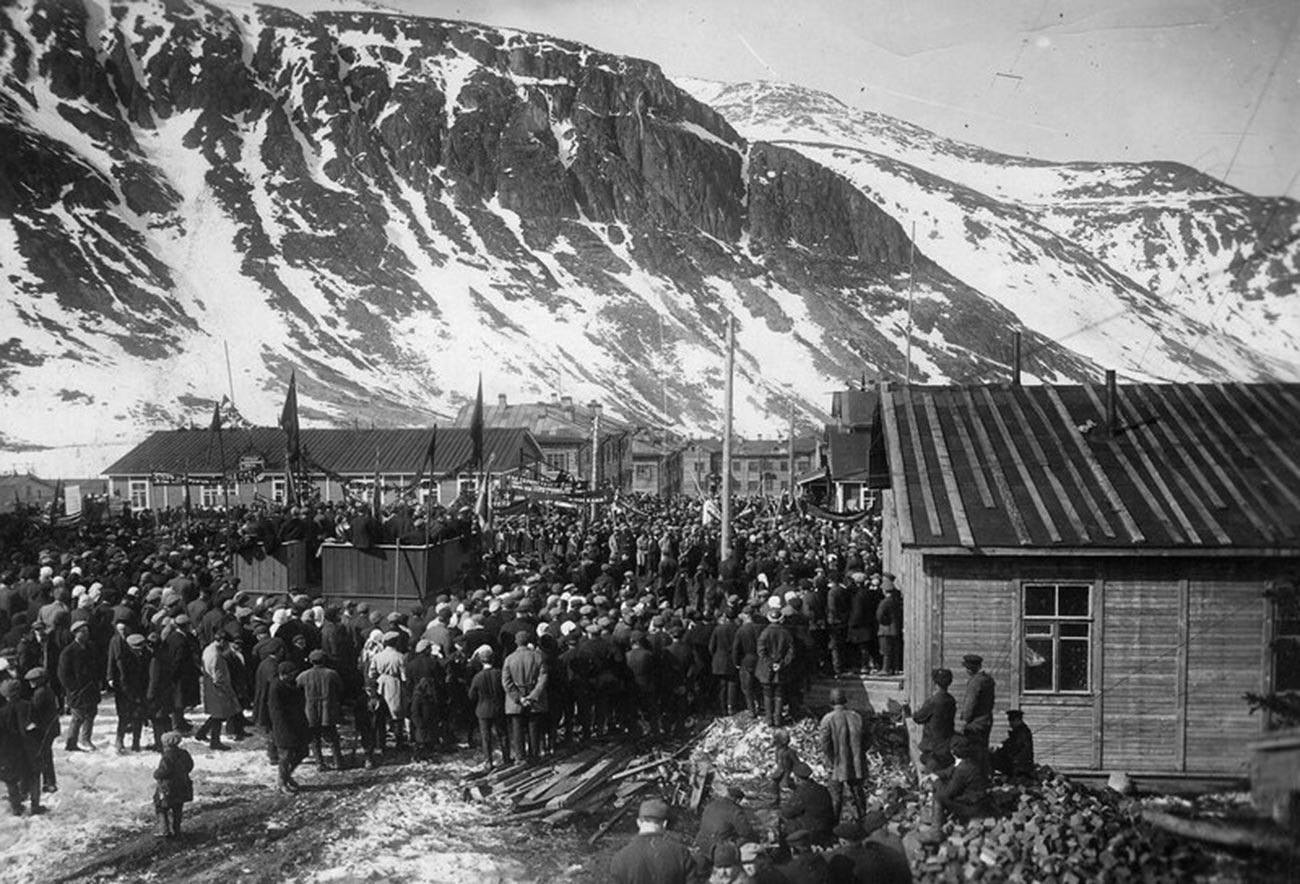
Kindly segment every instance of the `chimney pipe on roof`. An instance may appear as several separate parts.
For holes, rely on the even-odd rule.
[[[1108,369],[1105,374],[1106,386],[1106,425],[1107,433],[1113,435],[1117,429],[1117,397],[1116,372]]]
[[[504,408],[507,404],[507,396],[503,393],[498,393],[498,405]]]
[[[1021,385],[1021,332],[1017,330],[1013,332],[1013,361],[1012,384],[1017,387]]]
[[[571,408],[573,404],[573,400],[571,396],[567,395],[560,397],[560,404],[565,407]]]

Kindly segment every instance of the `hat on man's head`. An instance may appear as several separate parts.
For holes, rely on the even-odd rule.
[[[741,845],[739,850],[740,856],[741,863],[753,863],[762,853],[762,849],[759,844],[752,842],[748,842]]]
[[[953,678],[953,674],[951,670],[946,668],[939,668],[932,671],[932,681],[937,685],[947,688],[952,684]]]
[[[835,826],[833,830],[833,835],[837,838],[850,841],[860,841],[867,836],[861,825],[854,821],[845,821]]]
[[[735,785],[727,786],[727,796],[732,799],[737,801],[745,799],[746,796],[743,790],[739,787]]]
[[[298,670],[298,665],[291,661],[282,661],[277,666],[277,673],[281,676],[293,676],[297,674]]]
[[[26,681],[33,681],[39,679],[47,678],[46,670],[42,667],[36,667],[27,671],[24,677]]]
[[[847,702],[843,690],[837,687],[830,690],[828,699],[831,705],[843,705]]]
[[[975,654],[965,654],[962,659],[963,665],[969,667],[978,667],[982,666],[983,660],[982,656]]]
[[[806,848],[811,846],[812,838],[810,831],[805,829],[800,829],[793,832],[787,836],[787,843],[793,847],[802,847]]]
[[[174,625],[180,626],[189,624],[191,622],[189,616],[183,613],[174,617],[173,620]]]
[[[655,798],[642,801],[639,807],[638,818],[641,819],[662,821],[667,822],[669,814],[669,805],[661,799]]]
[[[1011,720],[1023,720],[1023,712],[1019,709],[1008,709],[1005,714]]]
[[[798,761],[791,767],[791,772],[795,775],[801,778],[810,778],[812,775],[812,771],[810,767],[806,762]]]
[[[70,629],[74,633],[81,629],[88,629],[89,625],[86,620],[79,620],[72,623]]]
[[[127,637],[126,641],[129,646],[135,648],[143,647],[146,641],[145,635],[139,633],[135,633]]]
[[[326,653],[320,649],[315,649],[308,654],[308,661],[314,664],[326,661],[327,657]]]

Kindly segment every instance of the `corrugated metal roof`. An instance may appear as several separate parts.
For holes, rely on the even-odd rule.
[[[485,401],[483,414],[485,427],[526,427],[541,441],[585,441],[590,439],[594,412],[590,407],[576,403],[546,402],[503,404],[499,401],[495,403]],[[601,409],[600,426],[602,435],[632,430],[632,425],[612,417]],[[453,423],[455,427],[469,427],[472,421],[474,406],[472,402],[461,407]]]
[[[1205,384],[1197,385],[1126,385],[1118,387],[1116,432],[1106,428],[1106,390],[1103,385],[1057,386],[912,387],[887,390],[882,401],[884,432],[903,543],[916,546],[984,548],[1095,547],[1300,549],[1300,384]]]
[[[206,429],[157,431],[104,471],[104,475],[141,475],[156,471],[199,474],[220,472],[223,445],[226,469],[234,469],[243,456],[261,456],[267,471],[283,471],[286,457],[286,433],[278,428],[260,428],[223,430],[219,446],[216,434]],[[309,460],[342,475],[369,475],[377,469],[386,474],[414,474],[425,458],[433,428],[403,429],[302,429],[301,445]],[[537,461],[542,456],[535,439],[525,427],[484,428],[484,457],[496,472]],[[438,427],[434,471],[445,473],[467,464],[472,456],[472,442],[469,428]]]

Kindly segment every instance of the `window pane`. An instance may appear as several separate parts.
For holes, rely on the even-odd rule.
[[[1039,586],[1027,585],[1024,589],[1024,616],[1052,616],[1056,615],[1055,600],[1055,586]]]
[[[1088,644],[1087,640],[1071,639],[1062,639],[1059,644],[1059,666],[1058,691],[1087,691],[1089,686],[1088,671]]]
[[[1059,616],[1081,616],[1085,617],[1090,615],[1089,604],[1089,586],[1059,586]]]
[[[1024,691],[1053,691],[1053,641],[1049,638],[1027,638],[1025,642],[1024,665]]]
[[[1090,633],[1090,623],[1064,622],[1059,625],[1061,637],[1088,638]]]
[[[1045,636],[1049,637],[1053,635],[1053,624],[1048,622],[1027,622],[1025,625],[1025,634],[1028,636]]]

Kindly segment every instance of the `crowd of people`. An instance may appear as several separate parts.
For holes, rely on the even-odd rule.
[[[618,734],[637,736],[681,733],[689,717],[749,710],[776,728],[803,712],[803,695],[815,675],[901,671],[902,594],[877,557],[878,523],[869,517],[847,526],[816,520],[793,509],[742,507],[730,557],[718,560],[718,525],[706,525],[699,500],[622,499],[595,517],[573,509],[511,519],[481,537],[481,555],[457,582],[407,610],[380,610],[342,598],[321,599],[304,589],[273,595],[239,583],[230,566],[233,550],[294,540],[374,543],[387,536],[451,536],[469,530],[468,519],[447,511],[432,517],[399,507],[387,516],[326,504],[284,509],[266,505],[207,517],[128,513],[71,529],[32,525],[17,536],[8,524],[0,580],[0,764],[13,813],[42,812],[41,795],[57,790],[55,742],[67,752],[98,750],[93,724],[104,692],[111,692],[118,720],[112,748],[118,752],[159,752],[156,799],[162,835],[178,832],[193,762],[184,740],[221,752],[259,727],[282,790],[297,791],[296,768],[310,756],[320,769],[378,765],[398,750],[423,758],[465,744],[476,746],[486,767],[540,757],[567,743]],[[861,777],[846,777],[861,822]]]

